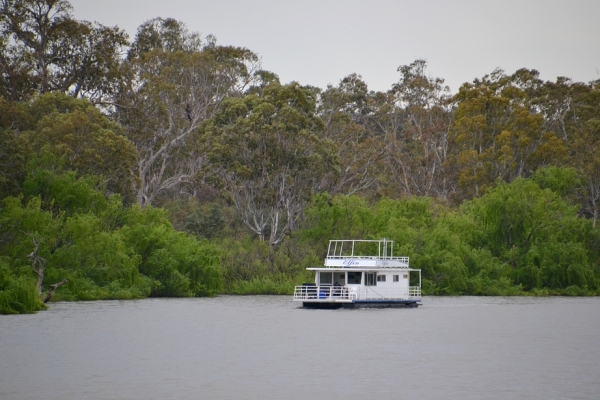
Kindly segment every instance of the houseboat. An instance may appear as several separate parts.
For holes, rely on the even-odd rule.
[[[307,269],[315,272],[315,282],[303,284],[295,287],[293,302],[301,302],[304,308],[358,308],[365,307],[378,308],[401,307],[417,307],[421,300],[421,270],[409,268],[409,257],[393,257],[393,241],[385,239],[379,240],[330,240],[324,267],[311,267]]]

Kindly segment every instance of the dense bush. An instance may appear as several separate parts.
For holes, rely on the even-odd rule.
[[[0,211],[2,230],[0,241],[0,313],[34,312],[44,307],[35,288],[36,281],[28,255],[33,251],[35,241],[40,242],[38,254],[47,261],[43,291],[51,284],[66,278],[69,282],[55,293],[54,300],[126,299],[153,296],[206,296],[220,292],[243,294],[290,294],[295,285],[314,279],[306,267],[322,265],[329,239],[394,239],[394,254],[410,256],[412,268],[422,269],[423,294],[482,295],[547,294],[580,295],[596,294],[599,290],[598,259],[598,234],[591,221],[580,218],[563,180],[555,178],[572,172],[556,170],[538,174],[533,179],[517,179],[509,184],[500,182],[479,198],[465,203],[458,209],[452,209],[429,198],[384,199],[371,204],[361,197],[317,195],[305,212],[302,226],[277,246],[270,246],[236,227],[227,205],[207,204],[189,207],[190,229],[203,239],[173,229],[166,210],[150,207],[125,207],[118,196],[105,197],[98,189],[98,180],[42,171],[30,174],[24,184],[23,196],[6,198]],[[216,218],[216,210],[229,218]]]
[[[74,173],[57,174],[47,171],[35,171],[24,183],[23,194],[19,197],[9,197],[4,200],[0,213],[1,234],[0,239],[0,313],[35,312],[43,307],[36,286],[36,277],[29,257],[38,242],[37,253],[45,267],[42,291],[47,291],[51,284],[67,279],[68,283],[58,290],[52,299],[61,300],[126,299],[153,296],[199,296],[214,295],[222,287],[219,253],[215,246],[173,229],[164,210],[147,207],[125,207],[117,195],[106,198],[97,188],[97,179],[77,178]]]
[[[577,208],[566,203],[561,195],[569,197],[571,191],[561,190],[560,180],[552,180],[551,174],[570,174],[570,171],[555,170],[531,179],[518,179],[510,184],[500,182],[480,198],[467,202],[458,210],[447,208],[428,198],[412,198],[396,200],[384,199],[371,206],[358,197],[320,195],[316,197],[312,206],[306,210],[306,225],[296,236],[316,249],[318,257],[325,257],[327,240],[340,238],[369,239],[387,238],[395,241],[394,253],[411,257],[411,267],[422,270],[424,294],[509,295],[513,294],[540,293],[573,294],[594,293],[599,287],[597,243],[597,233],[591,226],[591,221],[577,217]],[[538,183],[543,175],[547,188],[543,190]]]

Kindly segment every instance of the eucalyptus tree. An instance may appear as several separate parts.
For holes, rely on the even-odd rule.
[[[543,115],[534,103],[535,94],[540,84],[537,71],[520,70],[509,76],[505,75],[502,70],[496,70],[491,74],[463,85],[456,96],[457,106],[450,132],[450,139],[452,150],[448,163],[462,192],[468,197],[480,196],[488,188],[494,185],[497,179],[510,182],[519,177],[530,177],[537,168],[552,165],[562,166],[567,160],[567,147],[559,134],[547,129]]]
[[[452,115],[452,104],[450,100],[449,89],[442,78],[426,76],[426,60],[417,60],[409,65],[400,66],[398,70],[401,76],[398,82],[392,86],[391,92],[396,107],[401,110],[403,121],[400,131],[390,139],[394,143],[390,158],[393,164],[397,163],[402,165],[404,190],[408,194],[420,196],[429,196],[446,197],[453,188],[446,175],[444,168],[448,153],[448,132]]]
[[[20,191],[20,186],[25,177],[28,148],[27,143],[22,136],[19,135],[19,130],[27,127],[28,118],[26,108],[23,104],[7,102],[0,99],[0,199],[10,196],[16,196]]]
[[[79,176],[92,175],[102,177],[104,187],[109,194],[118,193],[128,204],[134,201],[132,190],[136,177],[131,173],[135,166],[135,148],[132,142],[125,136],[122,128],[112,121],[90,102],[83,99],[75,99],[60,93],[47,93],[36,98],[29,106],[29,114],[32,127],[28,130],[21,133],[22,139],[28,144],[29,149],[43,159],[46,152],[55,156],[55,165],[43,166],[54,170],[58,164],[64,169],[77,172]]]
[[[515,73],[518,78],[521,87],[525,87],[534,111],[543,117],[543,132],[556,132],[555,137],[559,139],[562,146],[562,157],[558,158],[550,151],[552,147],[547,144],[542,145],[546,158],[552,158],[554,163],[567,165],[576,169],[583,178],[583,182],[571,193],[572,197],[578,197],[578,202],[581,206],[580,215],[592,219],[594,227],[600,215],[600,159],[598,155],[600,126],[600,80],[586,84],[582,82],[575,82],[565,77],[559,77],[554,81],[543,82],[539,79],[537,71],[520,70]]]
[[[344,194],[349,195],[374,189],[378,182],[382,162],[387,154],[385,144],[368,125],[370,109],[369,104],[371,95],[366,84],[359,75],[351,74],[341,80],[337,87],[330,86],[320,95],[319,114],[325,124],[324,137],[331,140],[337,148],[337,153],[341,164],[338,179],[329,182],[328,191],[332,194]]]
[[[406,195],[445,195],[448,190],[441,187],[444,177],[441,171],[445,155],[445,140],[446,130],[451,116],[448,104],[447,88],[442,86],[444,80],[425,76],[426,61],[418,60],[410,65],[398,67],[402,79],[387,92],[368,91],[366,84],[355,74],[345,77],[337,87],[329,86],[322,96],[320,114],[326,124],[326,133],[337,145],[342,164],[339,181],[331,188],[330,192],[350,194],[369,191],[378,195],[396,197]]]
[[[121,58],[128,43],[126,33],[121,29],[73,19],[71,4],[65,0],[0,0],[0,69],[1,73],[0,86],[1,96],[12,101],[26,100],[35,94],[56,91],[67,93],[74,97],[86,97],[95,102],[100,102],[115,91],[122,77],[120,71]]]
[[[388,92],[370,92],[367,98],[366,127],[374,138],[378,138],[384,149],[384,160],[379,167],[380,173],[378,191],[388,196],[432,196],[445,197],[454,189],[445,172],[444,164],[448,153],[448,132],[453,110],[448,88],[443,85],[444,79],[427,76],[425,72],[427,65],[425,60],[417,60],[409,65],[399,66],[400,78]]]
[[[283,241],[286,234],[296,228],[306,203],[314,192],[318,191],[324,177],[337,171],[338,165],[335,148],[331,141],[323,138],[324,122],[316,116],[317,91],[313,88],[300,86],[297,82],[282,86],[274,80],[252,90],[247,96],[226,99],[214,116],[204,124],[202,141],[204,150],[208,155],[207,169],[230,194],[244,224],[263,241],[268,241],[272,247]]]
[[[183,23],[173,20],[154,19],[143,24],[139,29],[124,67],[128,72],[128,80],[115,98],[115,119],[125,128],[127,136],[135,144],[137,153],[137,202],[143,206],[154,203],[161,193],[181,188],[193,182],[197,172],[203,161],[203,154],[198,152],[194,143],[199,125],[216,112],[225,98],[229,96],[239,96],[255,78],[254,74],[258,68],[258,56],[245,48],[217,46],[213,38],[209,38],[206,44],[200,44],[197,34],[188,32]]]
[[[600,215],[600,79],[587,85],[579,84],[573,84],[575,93],[573,97],[571,110],[565,117],[565,131],[569,137],[568,144],[570,158],[568,163],[580,171],[584,175],[585,193],[582,199],[582,214],[586,217],[591,218],[595,228]]]
[[[172,18],[163,18],[157,17],[145,22],[139,27],[134,41],[129,49],[127,58],[131,60],[136,58],[140,58],[144,53],[155,50],[160,50],[174,52],[178,51],[195,52],[201,51],[203,46],[202,40],[197,32],[190,32],[184,24]],[[214,44],[214,38],[209,36],[208,41]]]

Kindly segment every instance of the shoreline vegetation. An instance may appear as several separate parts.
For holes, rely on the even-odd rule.
[[[295,285],[314,280],[306,267],[322,265],[329,239],[392,239],[395,254],[410,257],[411,267],[422,269],[422,295],[539,296],[600,296],[600,90],[600,80],[583,84],[563,77],[543,82],[535,70],[521,69],[508,76],[501,69],[462,85],[457,94],[450,94],[442,79],[428,76],[424,59],[398,68],[399,80],[386,92],[372,92],[358,74],[352,74],[325,88],[281,83],[275,73],[261,69],[259,56],[246,48],[218,45],[214,36],[202,38],[177,20],[158,18],[143,23],[131,42],[122,29],[73,19],[68,1],[19,0],[1,3],[0,80],[0,314],[29,313],[45,309],[47,301],[213,296],[217,294],[291,294]]]

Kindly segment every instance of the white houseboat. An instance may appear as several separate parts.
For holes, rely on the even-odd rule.
[[[421,299],[421,270],[409,268],[409,257],[393,257],[393,241],[385,239],[379,240],[331,240],[325,262],[323,267],[312,267],[307,269],[315,272],[315,283],[307,283],[295,287],[293,300],[299,302],[306,308],[348,308],[371,307],[379,308],[394,307],[417,307]]]

